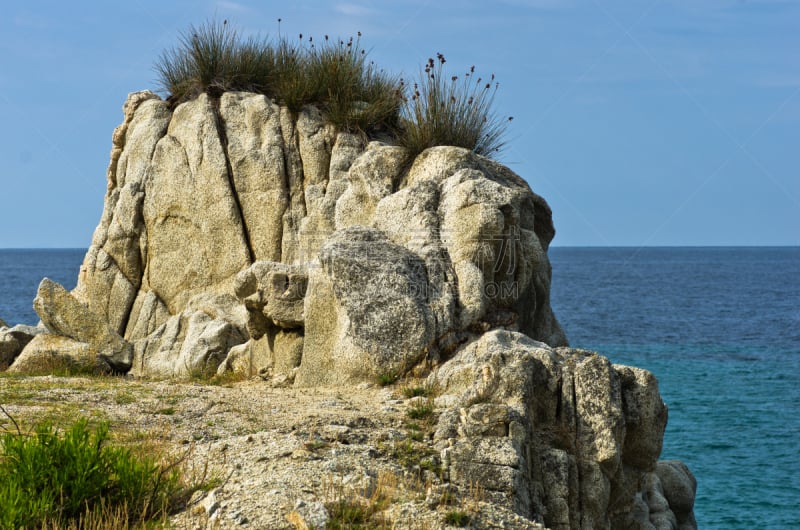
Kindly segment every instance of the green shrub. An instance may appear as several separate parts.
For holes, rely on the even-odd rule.
[[[180,472],[175,464],[165,465],[150,457],[137,457],[127,448],[115,447],[108,444],[108,425],[104,422],[92,432],[88,429],[86,420],[79,420],[61,434],[49,425],[40,425],[31,435],[7,432],[0,437],[0,529],[11,529],[70,524],[98,513],[114,513],[117,520],[143,521],[163,517],[192,491],[184,485]]]
[[[451,145],[469,149],[480,155],[490,156],[501,149],[504,144],[502,139],[507,123],[513,118],[501,119],[491,112],[495,93],[499,85],[495,82],[493,73],[489,81],[476,76],[474,66],[461,79],[457,76],[447,77],[444,71],[445,57],[437,53],[437,60],[429,59],[419,80],[413,86],[413,93],[406,100],[402,113],[402,125],[398,133],[399,143],[408,149],[411,155],[415,155],[430,147],[442,145]]]
[[[419,420],[428,418],[432,416],[434,409],[434,403],[430,399],[422,401],[413,404],[407,409],[406,413],[409,418]]]
[[[470,520],[470,517],[468,513],[461,511],[454,510],[446,513],[445,518],[445,522],[449,525],[460,527],[464,527],[468,525]]]
[[[388,386],[394,384],[397,380],[399,376],[396,372],[391,371],[389,372],[384,372],[380,373],[377,377],[377,383],[383,387]]]

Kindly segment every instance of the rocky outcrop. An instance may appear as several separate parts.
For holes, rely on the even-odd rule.
[[[310,385],[369,379],[381,373],[403,372],[422,361],[435,362],[465,341],[491,328],[515,329],[555,346],[567,342],[549,306],[550,267],[546,252],[554,233],[549,206],[519,177],[506,168],[461,148],[436,147],[409,161],[404,148],[366,141],[357,135],[336,132],[312,106],[294,115],[261,95],[229,92],[216,99],[203,95],[173,109],[150,91],[131,94],[124,105],[124,121],[114,132],[104,211],[81,270],[73,297],[127,341],[138,344],[140,374],[165,376],[169,356],[182,351],[183,331],[192,319],[188,304],[199,295],[235,294],[248,310],[246,329],[226,320],[243,335],[217,342],[219,347],[250,341],[251,374],[270,367],[295,370],[299,340],[303,341],[297,384]],[[224,365],[243,367],[241,347],[236,361]],[[287,344],[287,352],[275,348],[278,341]],[[266,336],[268,345],[255,343]]]
[[[465,348],[430,376],[429,385],[442,388],[436,403],[449,407],[441,415],[434,438],[451,481],[463,487],[476,482],[484,486],[494,502],[504,504],[530,518],[541,517],[551,529],[695,528],[692,513],[695,483],[687,467],[679,462],[658,462],[668,412],[660,397],[656,379],[646,370],[614,365],[596,353],[566,348],[553,348],[515,332],[491,331]]]
[[[16,372],[30,372],[65,362],[84,370],[126,372],[139,377],[194,378],[235,373],[271,379],[272,386],[352,385],[430,373],[429,386],[443,390],[435,403],[439,414],[434,440],[449,487],[466,488],[479,483],[494,504],[555,529],[602,528],[693,528],[694,478],[682,463],[658,463],[667,414],[652,373],[614,364],[594,353],[571,349],[550,307],[550,264],[546,253],[555,233],[550,206],[510,169],[464,149],[443,146],[429,149],[412,159],[403,148],[336,131],[313,106],[293,114],[262,95],[227,92],[217,99],[204,95],[173,108],[150,92],[131,93],[124,107],[124,122],[115,130],[103,213],[72,294],[45,279],[34,305],[48,331],[24,346],[16,337],[0,331],[0,353]]]

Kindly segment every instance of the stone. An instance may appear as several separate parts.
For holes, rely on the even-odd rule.
[[[517,332],[494,329],[461,346],[452,357],[430,375],[426,384],[442,392],[436,403],[455,403],[440,413],[433,439],[442,452],[443,471],[456,485],[478,480],[489,490],[504,493],[491,499],[528,518],[543,514],[546,526],[559,529],[596,528],[645,528],[685,521],[690,529],[693,519],[687,499],[694,499],[694,492],[681,464],[655,464],[666,417],[654,378],[647,371],[612,364],[596,353],[562,347],[554,349]],[[653,472],[654,467],[675,483],[676,510],[668,500],[670,495]]]
[[[214,515],[220,507],[220,504],[218,500],[216,490],[211,490],[203,499],[200,504],[200,505],[204,511],[209,517]]]
[[[310,530],[326,528],[330,517],[323,503],[318,501],[307,502],[299,498],[295,503],[294,508],[290,513],[286,515],[286,520],[294,526],[295,530]]]
[[[426,348],[434,338],[432,316],[426,304],[426,279],[424,263],[414,254],[405,248],[390,242],[381,231],[361,227],[353,227],[335,233],[321,249],[319,266],[309,268],[309,284],[305,304],[305,339],[302,360],[296,382],[299,386],[313,386],[378,378],[382,374],[402,374],[424,357]]]
[[[18,324],[5,330],[4,331],[16,339],[19,343],[21,347],[25,347],[35,336],[47,332],[47,330],[43,325],[33,326],[22,324]]]
[[[234,290],[238,298],[251,314],[249,328],[253,337],[258,338],[266,333],[268,324],[284,328],[301,328],[304,323],[303,309],[308,279],[308,275],[303,267],[268,261],[260,261],[236,275]]]
[[[231,323],[245,336],[247,335],[247,322],[248,318],[246,308],[238,301],[236,297],[230,294],[220,294],[202,293],[190,299],[186,306],[186,310],[193,311],[199,311],[214,319],[224,320]]]
[[[0,331],[0,370],[1,370],[9,366],[19,354],[22,350],[22,347],[15,337],[5,331],[9,328],[2,328]]]
[[[664,495],[669,504],[669,508],[675,515],[680,526],[695,524],[694,520],[693,509],[697,485],[697,481],[689,469],[683,462],[676,460],[664,460],[657,463],[655,472],[659,479],[663,489]]]
[[[42,327],[19,324],[12,327],[0,327],[0,370],[4,369],[11,365],[14,360],[31,341],[34,337],[47,331]]]
[[[584,352],[579,352],[571,359],[575,362],[573,374],[576,411],[578,422],[577,443],[591,459],[603,467],[604,473],[608,476],[615,475],[621,462],[622,445],[625,435],[625,419],[623,412],[621,393],[617,375],[607,358],[594,354],[584,355]]]
[[[130,369],[133,356],[132,346],[116,333],[103,318],[82,304],[59,284],[46,278],[40,283],[34,303],[35,310],[50,333],[72,339],[80,343],[86,343],[97,356],[115,371],[126,372]]]
[[[57,371],[65,371],[81,373],[108,374],[112,372],[112,367],[97,351],[93,345],[66,337],[44,333],[35,336],[14,361],[8,369],[9,373],[32,374],[47,374]]]
[[[212,101],[204,94],[196,99],[179,105],[174,111],[165,136],[160,139],[155,148],[145,185],[145,192],[142,210],[144,227],[147,235],[147,250],[143,278],[143,288],[155,292],[173,315],[181,312],[192,297],[203,292],[218,294],[230,292],[235,275],[252,261],[251,255],[236,194],[233,189],[224,142],[220,135],[217,112]]]
[[[245,343],[232,347],[224,361],[219,365],[217,375],[223,375],[229,372],[250,377],[255,375],[270,376],[282,376],[294,378],[294,373],[301,361],[303,350],[303,335],[299,330],[272,330],[267,334],[257,339],[250,339]]]
[[[76,298],[96,313],[107,319],[110,326],[121,335],[125,332],[124,326],[143,275],[144,259],[142,253],[146,246],[142,213],[146,178],[157,142],[165,135],[171,115],[167,104],[151,91],[131,93],[123,106],[124,120],[112,135],[112,152],[107,174],[108,186],[102,218],[95,232],[80,271],[77,286],[73,292]]]
[[[624,448],[625,462],[640,468],[650,470],[654,469],[662,448],[663,437],[667,422],[667,407],[661,399],[658,388],[658,382],[653,374],[643,369],[618,365],[612,367],[618,372],[622,394],[622,405],[626,423]]]
[[[226,152],[232,172],[233,183],[241,210],[244,228],[255,260],[281,261],[283,217],[289,207],[290,193],[285,176],[284,143],[281,127],[281,108],[263,95],[234,92],[222,94],[219,112],[225,130]]]
[[[176,377],[180,378],[209,377],[217,373],[219,366],[228,355],[231,348],[244,342],[246,338],[238,328],[228,321],[220,318],[213,318],[204,312],[187,310],[170,318],[152,334],[135,342],[134,358],[131,373],[136,376],[142,377],[165,378]]]
[[[7,323],[1,318],[0,319],[0,329],[9,327]]]
[[[132,307],[124,337],[126,340],[133,341],[147,337],[158,329],[171,316],[164,302],[152,291],[140,291],[137,296]]]

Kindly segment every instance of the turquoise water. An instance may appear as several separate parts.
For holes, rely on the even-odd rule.
[[[800,416],[797,411],[800,400],[800,248],[551,248],[553,268],[552,305],[573,346],[595,349],[616,362],[648,368],[658,376],[662,395],[669,408],[669,418],[662,457],[685,460],[699,481],[695,510],[700,529],[800,529]],[[11,323],[35,323],[38,319],[30,306],[39,282],[45,275],[73,288],[84,250],[0,250],[0,317]]]
[[[800,400],[800,249],[593,249],[552,249],[554,279],[552,298],[554,309],[573,345],[597,350],[615,362],[648,368],[659,377],[661,395],[670,408],[662,458],[685,460],[698,480],[695,512],[700,529],[800,529],[800,421],[797,411]]]

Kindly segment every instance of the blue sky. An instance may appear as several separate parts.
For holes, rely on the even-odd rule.
[[[122,120],[121,106],[128,92],[157,86],[152,66],[163,49],[174,45],[180,31],[211,18],[226,18],[244,33],[277,34],[279,17],[283,34],[350,36],[360,31],[373,60],[387,69],[413,76],[428,57],[443,52],[455,75],[474,64],[480,73],[495,73],[501,85],[495,101],[498,114],[514,116],[500,160],[522,175],[553,207],[559,245],[800,245],[800,2],[773,0],[497,0],[432,0],[323,2],[203,1],[52,2],[35,1],[4,3],[0,32],[0,247],[86,247],[101,215],[112,130]]]

